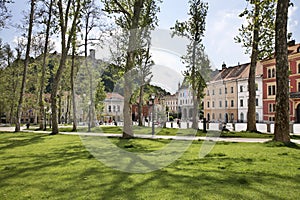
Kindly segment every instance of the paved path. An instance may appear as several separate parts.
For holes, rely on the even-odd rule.
[[[221,142],[219,141],[226,142],[234,142],[255,143],[263,143],[269,141],[270,141],[270,139],[256,138],[230,138],[210,137],[204,137],[184,136],[171,136],[153,135],[155,136],[149,135],[136,134],[134,135],[136,138],[153,139],[163,139],[184,140],[195,140],[212,141]],[[88,136],[109,137],[120,137],[123,135],[121,134],[113,134],[101,133],[97,133],[71,132],[62,132],[59,134],[69,135]],[[14,132],[15,128],[13,127],[0,127],[0,131],[9,132]],[[37,133],[43,133],[50,134],[50,132],[44,131],[34,131]],[[300,144],[300,140],[290,140],[295,143]],[[21,131],[26,131],[25,127],[21,127]]]

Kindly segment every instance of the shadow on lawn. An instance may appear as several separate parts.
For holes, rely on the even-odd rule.
[[[300,176],[289,177],[276,174],[252,172],[250,171],[241,172],[231,171],[230,167],[226,167],[226,161],[230,160],[235,163],[250,164],[256,160],[242,158],[230,159],[224,154],[209,154],[208,158],[200,159],[192,159],[185,162],[178,160],[169,166],[157,171],[145,174],[133,174],[117,171],[109,168],[94,159],[94,158],[78,141],[75,143],[71,142],[63,146],[51,147],[48,152],[42,152],[33,154],[12,155],[5,159],[14,159],[19,156],[18,162],[14,162],[12,168],[2,168],[0,176],[1,178],[0,187],[2,188],[11,184],[8,180],[18,177],[22,177],[23,182],[26,182],[24,190],[36,187],[44,192],[51,191],[47,199],[61,199],[61,195],[65,197],[80,199],[182,199],[215,199],[219,198],[226,199],[251,199],[255,198],[276,199],[286,199],[291,198],[287,192],[285,197],[271,192],[273,190],[264,190],[269,185],[274,185],[280,189],[286,187],[284,183],[291,182],[295,185],[300,185]],[[2,141],[5,146],[0,148],[2,150],[17,147],[22,147],[35,144],[41,142],[47,137],[54,137],[52,136],[39,135],[28,138],[23,138],[23,140],[10,140],[5,143]],[[141,158],[137,161],[136,157],[124,167],[129,169],[138,162],[148,165],[147,161]],[[123,140],[118,140],[119,145],[125,147],[127,141]],[[131,148],[142,148],[133,143]],[[205,164],[210,164],[210,170],[204,167]],[[291,188],[291,190],[297,191],[300,188]],[[38,179],[34,181],[28,181],[33,179]],[[38,196],[31,196],[38,199]],[[61,171],[62,167],[66,171]],[[94,196],[89,198],[89,194]],[[206,194],[205,198],[202,194]],[[28,156],[30,159],[26,160]]]
[[[9,139],[1,140],[0,143],[0,150],[3,150],[10,149],[18,147],[22,147],[38,143],[43,142],[47,136],[48,135],[39,135],[35,134],[34,136],[32,135],[27,135],[23,134],[20,136],[21,135],[16,135],[16,137],[11,137]],[[15,133],[12,133],[12,136],[15,134]]]

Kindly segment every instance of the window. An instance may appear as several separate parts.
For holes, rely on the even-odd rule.
[[[213,100],[212,105],[213,109],[215,106],[215,102]]]
[[[222,108],[222,101],[219,101],[219,107]]]
[[[207,108],[210,108],[210,102],[207,102]]]
[[[258,83],[255,84],[256,90],[257,92],[258,90]]]
[[[219,119],[222,120],[222,114],[220,112],[219,117]]]
[[[220,87],[219,92],[220,96],[222,93],[222,89]]]
[[[240,92],[243,92],[243,86],[240,86]]]
[[[234,93],[234,89],[235,88],[231,87],[231,93]]]
[[[275,112],[276,112],[276,104],[269,104],[269,111],[270,113]]]
[[[113,105],[113,112],[116,112],[116,107],[117,106]]]
[[[276,76],[275,72],[275,68],[273,68],[272,71],[272,77],[275,77]]]
[[[259,106],[259,101],[260,100],[256,99],[256,106]]]
[[[213,89],[212,94],[213,95],[215,95],[215,91]]]
[[[273,78],[277,75],[276,74],[274,66],[272,69],[268,69],[268,78]]]
[[[231,107],[234,107],[234,100],[231,100]]]
[[[275,85],[272,85],[268,86],[268,94],[269,96],[273,96],[276,95],[276,86]]]
[[[112,110],[111,106],[108,106],[108,112],[111,112]]]
[[[207,92],[207,96],[210,96],[210,93],[208,89]]]
[[[213,112],[212,117],[213,121],[215,118],[215,114]]]
[[[275,121],[275,117],[269,117],[269,121]]]
[[[298,74],[300,74],[300,62],[298,65]]]
[[[240,107],[244,107],[243,100],[241,98],[240,103]]]
[[[300,92],[300,82],[298,82],[298,90],[296,91]]]
[[[244,113],[241,113],[240,116],[240,121],[243,122],[244,120]]]
[[[227,94],[227,88],[225,88],[225,94]]]
[[[228,107],[228,103],[226,99],[225,104],[226,109]]]

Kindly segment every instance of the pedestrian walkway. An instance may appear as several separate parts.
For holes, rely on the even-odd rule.
[[[272,140],[271,139],[255,138],[231,138],[211,137],[206,137],[186,136],[173,136],[153,135],[155,136],[150,135],[136,134],[134,136],[135,138],[152,139],[166,139],[171,140],[169,139],[176,140],[191,140],[195,141],[200,140],[204,141],[225,142],[229,142],[248,143],[264,143]],[[79,132],[60,132],[60,134],[67,135],[89,136],[106,137],[120,137],[123,135],[121,134],[115,134],[99,133]],[[14,132],[15,128],[13,127],[0,127],[0,131],[7,132]],[[41,133],[50,134],[50,132],[48,131],[33,131],[36,133]],[[300,140],[291,140],[293,143],[300,144]],[[32,131],[25,130],[25,127],[21,127],[21,130],[27,132],[34,132]]]

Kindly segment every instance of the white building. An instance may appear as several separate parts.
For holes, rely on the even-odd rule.
[[[188,84],[184,81],[181,86],[179,83],[178,96],[178,112],[181,113],[181,120],[184,121],[188,121],[192,120],[193,112],[193,102],[192,91]]]
[[[248,79],[249,75],[250,63],[247,68],[243,73],[241,77],[238,80],[238,116],[239,122],[247,122],[248,102],[249,97],[248,86]],[[255,79],[256,85],[256,121],[260,122],[263,121],[263,88],[262,77],[263,71],[261,63],[257,63],[256,74],[256,81]]]
[[[104,102],[104,113],[101,115],[104,117],[103,120],[108,122],[111,121],[115,120],[118,121],[122,121],[123,119],[124,98],[124,97],[117,93],[107,93]]]

